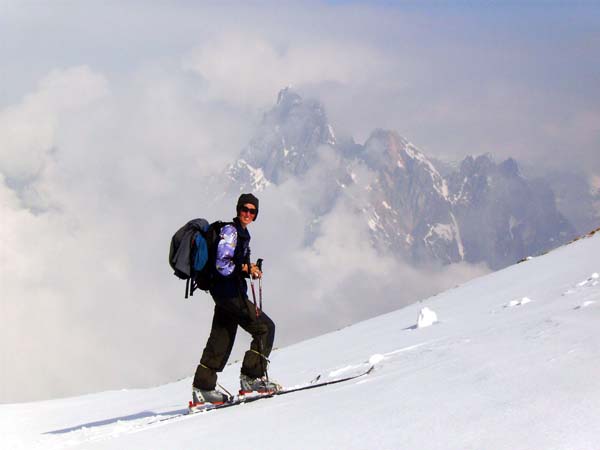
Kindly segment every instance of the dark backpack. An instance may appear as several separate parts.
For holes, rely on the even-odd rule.
[[[174,275],[181,279],[186,280],[185,298],[193,295],[194,290],[199,289],[208,291],[212,284],[213,270],[217,245],[220,238],[220,230],[225,223],[219,221],[209,224],[207,220],[201,218],[189,221],[174,234],[171,240],[169,256],[169,263],[174,271]]]

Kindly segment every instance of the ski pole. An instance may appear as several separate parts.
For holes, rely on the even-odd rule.
[[[262,308],[262,276],[259,280],[259,307],[257,307],[256,298],[253,280],[250,274],[250,281],[254,304],[256,312],[256,317],[259,318]],[[263,353],[263,343],[260,338],[258,341],[258,350],[259,348],[261,366],[265,375],[267,382],[269,381],[269,377],[267,367],[264,360],[266,359]],[[258,259],[256,265],[262,273],[262,267],[263,259]],[[249,262],[249,268],[251,265]]]
[[[259,311],[262,311],[263,306],[262,303],[262,275],[259,279]],[[264,363],[264,362],[261,358],[261,363],[267,382],[269,382],[269,377],[267,367]],[[256,264],[262,274],[262,270],[263,259],[259,257]],[[262,341],[261,341],[259,347],[262,355],[263,351]]]
[[[248,269],[250,280],[251,290],[253,299],[253,303],[255,307],[256,317],[258,318],[260,314],[257,304],[256,300],[256,296],[254,284],[252,275],[251,270],[251,264],[249,260],[248,262]]]
[[[259,308],[261,312],[263,308],[262,301],[262,276],[259,279]],[[262,258],[257,260],[257,266],[262,274],[262,266],[263,260]]]

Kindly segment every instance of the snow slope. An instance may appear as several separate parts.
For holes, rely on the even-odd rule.
[[[345,375],[364,368],[368,360],[379,361],[371,374],[355,381],[264,400],[232,408],[158,422],[183,411],[189,397],[191,378],[151,389],[105,392],[67,399],[0,406],[0,448],[5,449],[184,449],[216,448],[233,449],[524,449],[600,449],[600,279],[600,233],[541,256],[486,276],[409,307],[275,352],[272,357],[271,375],[288,386],[306,382],[320,372],[327,376]],[[228,366],[219,381],[235,390],[239,364]],[[428,317],[438,316],[431,326],[416,326],[423,307]]]

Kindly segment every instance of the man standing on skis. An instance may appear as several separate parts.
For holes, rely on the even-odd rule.
[[[228,396],[216,389],[217,373],[223,371],[232,350],[238,325],[252,335],[251,347],[245,354],[241,369],[240,379],[241,391],[273,392],[281,387],[266,378],[268,358],[273,346],[275,329],[273,321],[262,311],[257,311],[255,304],[248,299],[246,278],[251,277],[255,279],[263,277],[259,266],[250,262],[250,235],[247,228],[256,218],[258,214],[259,200],[252,193],[240,195],[237,204],[237,214],[232,223],[224,225],[220,231],[220,237],[216,251],[216,258],[213,270],[213,282],[210,293],[215,303],[211,332],[196,371],[193,383],[193,404],[209,403],[219,404],[227,401]]]

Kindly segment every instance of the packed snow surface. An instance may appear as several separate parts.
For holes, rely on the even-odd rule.
[[[270,375],[287,386],[300,386],[321,375],[320,379],[345,377],[375,366],[370,374],[352,381],[189,416],[182,415],[190,396],[191,378],[149,389],[114,391],[42,402],[0,405],[0,448],[5,449],[284,449],[409,449],[414,450],[483,449],[506,450],[557,449],[596,450],[600,448],[600,288],[598,277],[600,269],[600,234],[476,280],[406,308],[273,352]],[[442,320],[433,327],[418,328],[413,323],[423,307],[437,312]],[[219,382],[235,391],[240,363],[227,366]]]

